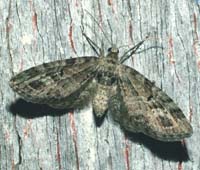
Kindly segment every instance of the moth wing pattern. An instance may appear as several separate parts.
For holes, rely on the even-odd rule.
[[[44,64],[31,68],[20,73],[13,77],[10,81],[10,85],[13,89],[15,91],[26,100],[35,103],[46,104],[54,108],[63,109],[80,109],[84,107],[92,101],[92,104],[97,116],[102,117],[108,109],[109,109],[113,117],[113,119],[120,123],[120,125],[129,131],[138,133],[139,132],[161,141],[178,141],[184,138],[192,135],[192,128],[179,107],[174,103],[172,99],[150,81],[141,74],[132,68],[121,64],[118,60],[118,51],[114,46],[110,51],[106,57],[102,56],[96,57],[82,57],[56,61]]]
[[[62,109],[74,107],[78,108],[82,108],[86,103],[90,101],[92,90],[92,80],[94,76],[96,66],[98,62],[98,57],[80,57],[78,58],[73,58],[64,60],[60,60],[48,63],[43,64],[29,69],[22,72],[13,77],[10,81],[10,86],[21,96],[26,100],[35,103],[46,104],[54,108]]]
[[[120,123],[121,126],[127,130],[136,133],[140,132],[155,139],[163,141],[178,141],[186,137],[191,136],[192,132],[192,128],[179,107],[173,102],[173,100],[157,87],[149,80],[135,70],[129,67],[124,65],[120,65],[118,72],[119,77],[118,80],[118,90],[117,94],[112,97],[110,101],[110,110],[113,115],[113,119]]]

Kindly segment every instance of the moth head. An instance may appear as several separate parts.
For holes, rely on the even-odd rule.
[[[112,53],[117,54],[119,53],[119,50],[115,45],[109,48],[108,49],[108,53]]]
[[[108,52],[107,57],[110,58],[111,58],[117,61],[118,59],[119,49],[115,46],[111,46],[113,47],[108,48]]]

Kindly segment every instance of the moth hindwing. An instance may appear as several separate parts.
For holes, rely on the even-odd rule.
[[[98,117],[102,117],[106,112],[109,109],[115,121],[119,122],[122,127],[129,131],[138,133],[138,131],[158,140],[165,141],[177,141],[192,135],[192,128],[179,107],[173,102],[173,100],[158,88],[149,80],[132,68],[129,67],[122,64],[129,56],[124,55],[121,60],[118,57],[118,49],[113,47],[109,49],[107,56],[102,55],[95,57],[95,56],[75,58],[52,62],[44,64],[31,68],[16,75],[10,81],[10,85],[14,91],[15,91],[26,100],[35,103],[46,104],[54,108],[64,109],[63,108],[73,109],[82,108],[91,102],[93,107],[94,113]]]

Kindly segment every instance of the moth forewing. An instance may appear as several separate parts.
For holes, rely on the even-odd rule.
[[[76,58],[52,62],[44,64],[31,68],[20,73],[15,76],[10,80],[10,87],[26,100],[36,103],[50,105],[51,107],[63,109],[64,108],[71,108],[75,102],[78,107],[76,100],[83,96],[83,91],[90,91],[86,88],[89,87],[94,76],[97,63],[100,58],[94,57],[82,57]]]
[[[191,136],[192,132],[192,128],[189,122],[188,122],[180,108],[174,103],[172,99],[157,87],[156,87],[154,83],[149,80],[135,70],[127,66],[121,65],[120,70],[119,93],[117,94],[122,97],[117,97],[118,101],[117,102],[118,103],[117,110],[115,108],[111,108],[113,113],[118,113],[117,117],[119,118],[118,122],[127,130],[134,132],[141,132],[156,139],[164,141],[176,141]],[[114,102],[116,103],[116,97]],[[119,116],[119,112],[121,115]]]

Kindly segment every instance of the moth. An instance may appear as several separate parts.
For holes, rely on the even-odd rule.
[[[125,52],[123,56],[119,57],[119,49],[114,46],[108,49],[107,55],[97,52],[95,44],[84,33],[84,35],[89,43],[98,55],[98,57],[93,56],[89,56],[67,59],[42,64],[24,71],[11,78],[9,83],[11,88],[27,101],[42,104],[46,104],[54,108],[63,109],[65,108],[80,109],[91,103],[95,115],[100,118],[106,114],[107,110],[112,114],[113,119],[119,123],[125,130],[136,133],[142,133],[157,140],[170,142],[173,141],[179,141],[187,137],[191,136],[193,130],[190,124],[179,107],[173,102],[173,100],[152,82],[134,69],[123,64],[139,47],[144,41],[142,41],[132,48]]]

